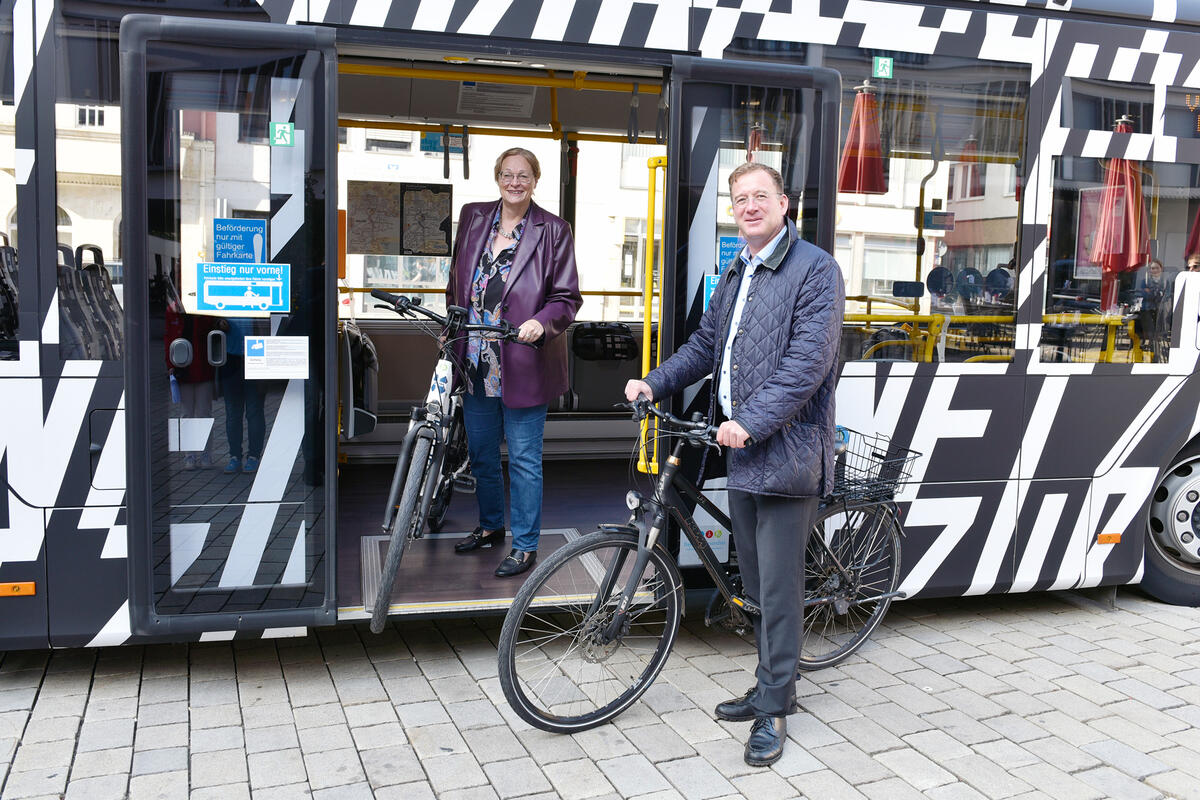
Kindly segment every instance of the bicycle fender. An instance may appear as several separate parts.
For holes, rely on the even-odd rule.
[[[599,530],[612,533],[627,533],[633,535],[639,535],[639,529],[631,524],[603,523],[598,526]]]

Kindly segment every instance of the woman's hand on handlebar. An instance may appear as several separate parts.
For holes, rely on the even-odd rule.
[[[517,341],[526,344],[531,344],[539,340],[544,336],[545,330],[541,323],[537,320],[531,318],[520,325],[517,334]]]
[[[647,382],[640,380],[629,380],[625,387],[624,393],[627,400],[632,403],[637,401],[641,395],[647,401],[653,401],[653,391]]]

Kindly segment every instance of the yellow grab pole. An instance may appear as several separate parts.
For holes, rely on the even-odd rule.
[[[655,259],[654,241],[656,222],[657,169],[663,169],[665,178],[666,157],[659,156],[648,159],[648,197],[643,288],[643,318],[642,375],[651,370],[651,342],[653,330],[653,294]],[[648,474],[658,474],[657,436],[654,437],[653,454],[648,454],[647,450],[651,429],[650,419],[642,420],[639,445],[638,471]],[[661,338],[660,334],[656,361],[661,359]],[[653,427],[655,434],[657,430],[656,423]]]

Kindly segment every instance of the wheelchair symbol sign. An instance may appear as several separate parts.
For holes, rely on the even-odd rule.
[[[288,122],[271,122],[271,146],[282,146],[289,147],[294,146],[294,123]]]

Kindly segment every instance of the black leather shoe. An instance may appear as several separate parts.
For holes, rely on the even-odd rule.
[[[746,692],[743,696],[718,704],[715,709],[716,716],[720,719],[728,721],[747,721],[755,718],[756,712],[751,701],[757,690],[757,685]]]
[[[779,760],[782,755],[786,736],[786,717],[757,717],[752,727],[745,751],[744,759],[749,766],[768,766]]]
[[[513,548],[493,573],[498,577],[509,577],[523,573],[531,568],[536,560],[537,551],[520,551]]]
[[[455,544],[455,553],[466,553],[484,546],[500,545],[505,539],[505,529],[501,528],[491,533],[485,534],[482,527],[477,527],[472,533]]]

